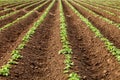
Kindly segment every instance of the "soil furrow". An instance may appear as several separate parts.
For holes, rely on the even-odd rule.
[[[0,16],[1,16],[5,15],[14,11],[15,9],[13,9],[13,7],[11,8],[9,8],[9,10],[4,11],[0,12]],[[14,7],[15,8],[17,6],[19,6],[17,5],[15,6]],[[7,7],[6,9],[8,9]],[[21,4],[22,4],[22,3],[21,2]],[[24,7],[23,6],[23,8],[24,8]],[[21,9],[22,9],[22,8],[21,7]],[[20,10],[20,9],[19,8],[19,10]]]
[[[20,11],[17,13],[4,19],[0,20],[1,24],[0,22],[0,28],[7,24],[12,22],[18,18],[21,17],[26,14],[25,12],[21,10],[22,11]]]
[[[0,11],[4,10],[4,8],[0,6]]]
[[[29,2],[22,6],[15,8],[17,10],[21,9],[28,6],[39,2],[34,1],[34,2],[29,3],[31,2]]]
[[[35,33],[31,38],[30,40],[25,47],[21,52],[23,58],[19,60],[19,64],[12,67],[11,71],[11,75],[6,79],[8,80],[41,80],[67,80],[65,75],[63,74],[64,64],[64,59],[63,55],[59,55],[58,52],[62,47],[60,40],[59,29],[59,8],[58,1],[57,1],[49,13],[49,14],[45,20],[38,28]]]
[[[81,20],[79,18],[68,6],[65,6],[68,4],[63,3],[64,10],[65,16],[66,14],[66,19],[68,27],[68,37],[72,47],[73,53],[72,57],[73,55],[74,67],[72,69],[78,73],[82,78],[82,80],[119,80],[120,78],[120,65],[111,54],[106,49],[104,44],[100,39],[95,37],[94,33],[89,29],[85,23]]]
[[[120,48],[120,43],[119,45],[120,39],[120,31],[115,25],[111,24],[109,24],[109,23],[105,21],[100,18],[99,17],[99,16],[96,17],[92,14],[81,7],[76,5],[77,4],[71,3],[76,9],[90,21],[95,27],[99,29],[102,34],[113,43],[114,43],[114,45],[118,48]]]
[[[10,8],[18,6],[22,4],[28,3],[26,2],[22,2],[18,3],[16,2],[14,3],[8,3],[4,5],[3,5],[0,7],[6,8]]]
[[[0,6],[1,7],[5,7],[12,4],[7,3],[5,4],[1,5]]]
[[[0,16],[2,16],[14,11],[15,10],[10,9],[9,10],[0,12]]]
[[[44,7],[43,5],[43,8],[39,8],[35,11],[42,12],[47,6],[47,5],[51,3],[51,1],[50,1],[46,3]]]
[[[29,7],[25,9],[25,10],[29,11],[33,9],[41,4],[45,2],[46,1],[42,1]]]
[[[22,3],[17,3],[13,5],[8,6],[5,8],[11,8],[24,4],[28,3],[29,2],[24,2]]]
[[[9,9],[7,7],[16,5],[16,7],[18,3],[7,3],[7,4],[0,6],[0,7],[2,10],[1,11],[6,9],[4,8]],[[23,3],[21,3],[21,4],[25,4]],[[19,4],[20,6],[20,2]]]

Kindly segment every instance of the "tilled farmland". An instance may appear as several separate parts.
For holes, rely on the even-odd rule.
[[[120,8],[110,5],[98,3],[93,3],[88,1],[78,0],[35,0],[31,1],[27,0],[26,1],[10,2],[11,1],[5,2],[1,2],[0,7],[0,80],[120,80]]]

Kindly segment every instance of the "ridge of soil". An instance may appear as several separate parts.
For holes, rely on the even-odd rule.
[[[15,10],[10,9],[10,10],[0,12],[0,16],[2,16],[14,11]]]
[[[35,11],[41,12],[44,11],[42,10],[46,8],[46,4],[47,6],[49,4],[53,1],[49,1],[49,2],[45,4],[45,6],[43,6],[43,9],[39,8]]]
[[[23,4],[27,4],[25,3],[20,3],[13,5],[5,7],[8,8],[12,8]]]
[[[8,17],[4,19],[2,19],[0,20],[1,24],[0,22],[0,28],[7,24],[11,23],[12,22],[18,18],[21,17],[26,14],[25,12],[21,10],[22,11],[20,11],[15,14]]]
[[[27,3],[25,3],[27,4],[16,8],[16,10],[22,9],[22,8],[26,7],[35,3],[37,3],[36,0],[35,2]]]
[[[41,1],[43,2],[38,2],[38,3],[31,6],[25,9],[25,10],[29,11],[40,5],[46,1]]]

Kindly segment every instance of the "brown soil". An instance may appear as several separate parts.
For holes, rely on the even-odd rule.
[[[33,4],[38,2],[35,2],[37,1],[33,2],[29,3],[31,2],[29,2],[22,6],[18,7],[16,7],[16,10],[19,10],[23,8]]]
[[[64,73],[63,75],[63,70],[65,66],[64,65],[64,57],[63,55],[59,55],[58,52],[61,48],[63,46],[61,46],[59,30],[59,9],[58,2],[56,2],[56,3],[49,13],[49,14],[45,20],[39,27],[36,31],[34,35],[32,36],[30,40],[25,47],[21,52],[23,58],[19,60],[19,64],[12,67],[11,72],[10,70],[11,74],[9,77],[1,79],[2,80],[35,80],[67,80],[67,79]]]
[[[8,4],[0,5],[0,7],[4,9],[5,8],[9,6],[13,5],[15,4],[6,3]]]
[[[5,14],[15,11],[11,9],[10,9],[10,10],[0,12],[0,16],[7,15]]]
[[[5,7],[11,4],[8,3],[6,4],[1,5],[1,7]]]
[[[11,3],[10,5],[10,3],[0,6],[0,7],[5,8],[13,8],[19,6],[23,4],[30,4],[30,2],[23,2],[19,3]],[[36,1],[31,1],[31,4],[33,2],[34,3]]]
[[[81,5],[87,8],[100,15],[113,21],[117,23],[120,23],[120,18],[116,15],[112,15],[103,11],[103,9],[99,9],[101,8],[97,9],[94,7],[83,3],[79,2]]]
[[[16,23],[12,26],[1,32],[0,33],[0,54],[1,52],[0,57],[0,66],[4,64],[2,63],[6,63],[7,62],[3,61],[7,55],[8,55],[12,52],[11,51],[15,45],[16,44],[17,44],[20,42],[16,43],[16,42],[21,34],[23,34],[24,31],[28,29],[32,22],[33,23],[36,17],[37,19],[38,15],[39,14],[34,13],[28,17],[27,18]],[[7,61],[9,59],[8,57]]]
[[[83,15],[87,18],[89,19],[87,20],[91,20],[90,21],[94,26],[98,28],[103,35],[113,43],[114,43],[115,46],[119,48],[120,48],[120,43],[119,45],[120,39],[120,34],[119,36],[120,32],[120,31],[115,25],[107,23],[107,22],[99,18],[99,17],[100,16],[96,17],[92,14],[82,8],[81,7],[74,4],[71,4],[75,6],[74,7]]]
[[[10,57],[10,54],[12,50],[16,48],[21,41],[26,32],[30,29],[29,28],[33,26],[33,22],[35,22],[37,20],[38,16],[39,15],[43,14],[42,13],[42,11],[40,14],[37,14],[35,11],[33,14],[27,17],[27,18],[16,23],[12,26],[6,29],[1,32],[0,33],[0,39],[1,37],[0,42],[0,54],[1,52],[0,57],[0,66],[1,66],[7,62]],[[45,10],[44,8],[43,10]]]
[[[28,11],[29,11],[40,5],[46,1],[40,1],[42,2],[38,2],[38,3],[31,6],[25,9]]]
[[[82,80],[119,80],[120,78],[120,65],[111,54],[106,49],[104,44],[100,39],[95,37],[94,33],[90,30],[84,22],[80,20],[78,16],[76,16],[72,10],[67,6],[65,5],[68,5],[64,3],[64,10],[68,26],[68,37],[72,47],[73,51],[73,57],[74,65],[73,70],[77,72],[82,78]]]
[[[21,5],[26,3],[18,3],[5,7],[7,8],[11,8]]]
[[[8,6],[5,8],[11,8],[19,6],[25,4],[29,4],[30,2],[22,2],[20,3],[15,3]],[[31,4],[33,2],[37,2],[35,1],[31,1]]]
[[[38,28],[35,33],[31,37],[30,41],[28,42],[23,50],[21,50],[21,54],[23,57],[22,59],[18,60],[18,65],[13,65],[11,69],[10,70],[10,74],[8,77],[4,77],[0,76],[0,80],[67,80],[68,75],[63,73],[65,65],[64,62],[64,56],[58,54],[59,50],[61,50],[62,46],[62,44],[60,41],[60,26],[59,17],[60,19],[59,12],[59,5],[58,0],[56,0],[55,4],[50,11],[45,20]],[[99,38],[95,37],[95,35],[79,17],[68,7],[66,3],[62,0],[63,2],[63,6],[67,23],[68,39],[70,42],[71,47],[73,51],[72,58],[74,65],[71,70],[76,72],[81,76],[82,80],[119,80],[120,78],[120,65],[113,55],[107,51],[105,45]],[[47,7],[50,4],[51,0],[49,2],[41,8],[36,11],[31,15],[27,17],[27,18],[16,23],[12,26],[0,32],[0,66],[4,65],[8,60],[11,56],[10,55],[11,51],[13,50],[20,44],[23,37],[26,33],[33,25],[33,24],[41,15]],[[77,10],[92,22],[92,24],[96,26],[106,38],[107,38],[112,42],[119,48],[120,48],[120,43],[119,45],[120,39],[120,31],[117,27],[112,24],[109,24],[103,20],[98,17],[96,17],[91,13],[90,13],[82,8],[72,3]],[[23,16],[25,14],[24,10],[12,16],[8,17],[4,20],[0,21],[1,22],[0,26],[4,25],[11,22],[19,17]],[[0,12],[0,16],[9,13],[10,11],[8,12]],[[35,6],[28,8],[32,9],[39,5],[35,5]],[[101,12],[101,13],[106,15],[105,13]]]
[[[6,6],[3,7],[5,8],[14,8],[21,5],[31,3],[29,2],[22,2],[20,3],[12,3]],[[32,1],[30,2],[34,2],[36,1]]]
[[[18,18],[21,17],[26,14],[24,11],[19,11],[19,12],[15,14],[4,19],[0,20],[1,24],[0,22],[0,28],[7,24],[12,22]]]
[[[46,3],[44,7],[43,8],[42,10],[41,8],[37,9],[38,12],[42,12],[44,8],[45,10],[46,6],[47,5],[51,3],[51,1],[47,2],[49,3]]]
[[[30,3],[28,2],[22,2],[20,3],[8,3],[4,5],[0,6],[3,8],[12,8],[23,4]],[[33,2],[33,1],[32,0],[32,2]]]
[[[1,22],[0,27],[2,27],[7,24],[14,21],[15,20],[20,17],[21,17],[26,14],[26,11],[25,10],[21,10],[20,12],[14,15],[13,15],[1,20],[0,21]],[[39,12],[43,12],[45,9],[50,3],[49,1],[48,3],[41,8],[38,9]],[[32,7],[31,10],[33,9]],[[37,6],[36,5],[36,7],[37,7]],[[34,6],[34,8],[35,8],[35,7]]]
[[[0,11],[4,10],[4,8],[2,7],[0,7]]]

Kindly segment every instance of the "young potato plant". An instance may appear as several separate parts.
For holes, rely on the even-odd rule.
[[[28,41],[29,41],[30,37],[35,33],[35,31],[44,20],[47,15],[54,4],[55,2],[55,0],[53,0],[50,4],[45,11],[38,20],[34,23],[33,27],[29,30],[23,38],[22,41],[15,50],[12,51],[11,55],[11,59],[8,59],[10,60],[6,63],[8,64],[3,65],[0,70],[0,75],[7,76],[9,75],[9,71],[12,64],[18,64],[18,62],[16,62],[17,60],[23,57],[23,56],[20,55],[21,48],[22,49],[23,49]]]
[[[120,60],[120,49],[116,48],[113,44],[114,43],[111,43],[108,39],[104,37],[96,27],[91,24],[93,23],[89,23],[91,22],[87,19],[74,8],[71,4],[66,1],[66,2],[69,6],[77,15],[80,19],[86,23],[91,30],[92,31],[95,33],[96,37],[100,38],[100,41],[101,39],[104,43],[108,51],[109,51],[116,57],[119,62]],[[77,3],[76,2],[76,4],[77,4]]]
[[[3,66],[2,67],[0,70],[0,75],[7,76],[9,75],[10,64],[7,64]]]
[[[71,59],[72,59],[72,55],[70,54],[65,54],[65,58],[64,62],[66,66],[65,65],[64,72],[64,73],[68,73],[71,67],[71,66],[75,65],[74,64]]]
[[[69,79],[67,80],[80,80],[80,78],[76,73],[73,72],[69,75]]]
[[[64,61],[65,65],[66,65],[64,69],[64,73],[66,73],[70,72],[71,67],[74,65],[72,61],[72,53],[73,53],[71,48],[70,45],[69,40],[68,42],[67,31],[67,27],[65,18],[63,10],[63,8],[61,0],[59,1],[60,3],[60,33],[62,45],[62,50],[59,51],[59,54],[64,54],[65,56],[65,60]],[[68,80],[80,80],[80,77],[77,75],[78,74],[73,72],[69,74],[69,76]]]

